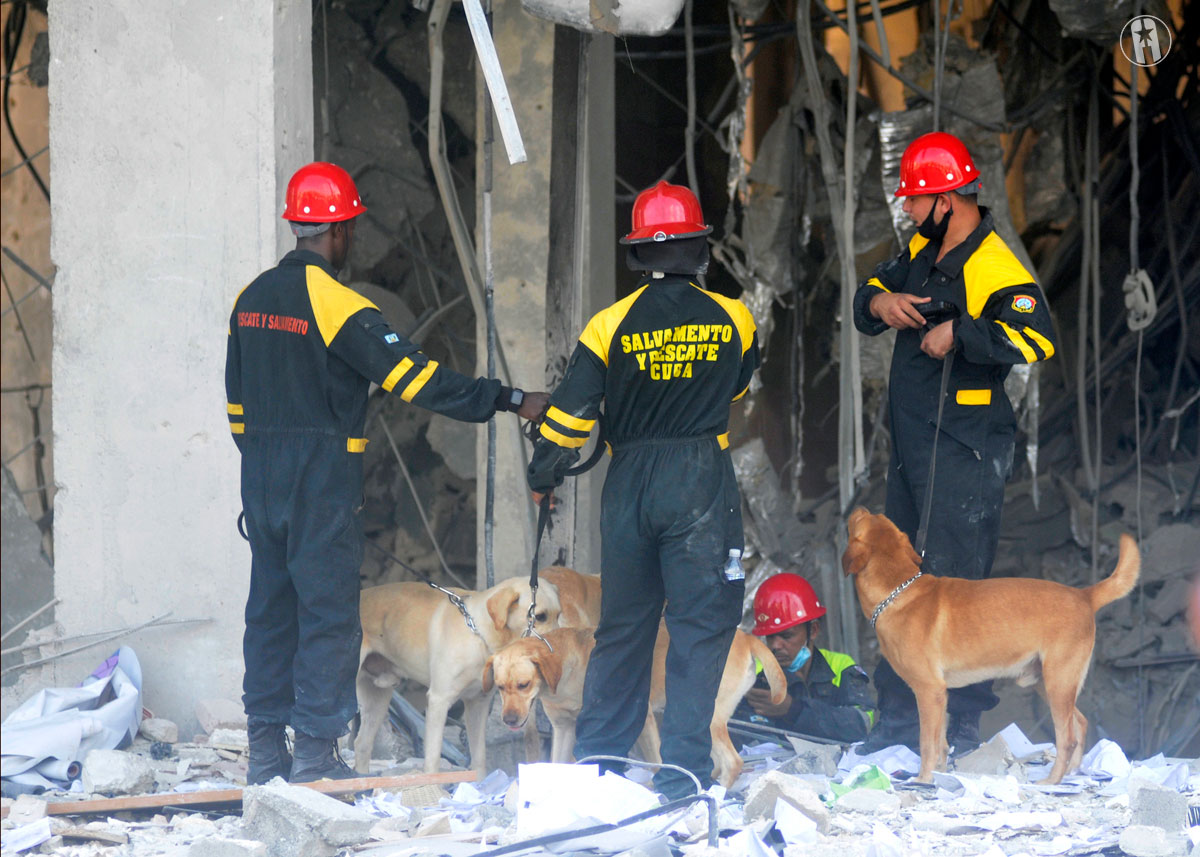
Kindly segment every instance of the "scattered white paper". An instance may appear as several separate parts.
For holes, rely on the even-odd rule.
[[[1034,744],[1014,722],[1010,724],[996,734],[1003,739],[1015,758],[1021,760],[1040,753],[1053,751],[1055,746],[1053,743]]]
[[[37,846],[51,838],[50,820],[47,816],[31,823],[5,831],[0,835],[0,846],[5,854],[18,853]]]
[[[851,746],[842,756],[838,765],[839,772],[848,772],[861,765],[876,765],[892,777],[899,771],[909,772],[919,771],[920,766],[920,756],[904,745],[895,745],[870,754],[862,755],[857,754],[858,744]]]
[[[752,829],[746,828],[728,839],[722,840],[723,846],[721,850],[731,852],[742,857],[777,857],[773,849],[769,848]]]
[[[817,842],[819,838],[818,826],[815,821],[810,818],[781,797],[777,799],[774,811],[775,826],[784,840],[789,845],[811,844]]]
[[[1083,757],[1079,772],[1099,779],[1107,779],[1125,776],[1131,771],[1131,765],[1123,750],[1114,742],[1108,739],[1100,739]]]
[[[603,823],[613,823],[661,805],[652,791],[611,772],[600,777],[598,766],[590,764],[576,765],[547,763],[521,764],[518,769],[519,795],[517,814],[517,833],[522,839],[568,828],[583,818],[593,818]]]
[[[876,823],[873,829],[871,841],[867,844],[866,857],[906,857],[906,852],[900,839],[890,830],[880,823]]]

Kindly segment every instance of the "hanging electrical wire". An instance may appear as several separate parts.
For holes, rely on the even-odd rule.
[[[33,162],[33,157],[28,154],[20,141],[12,122],[10,108],[11,104],[10,89],[14,72],[13,68],[25,28],[28,3],[23,0],[17,0],[13,5],[5,22],[3,33],[3,57],[5,74],[3,84],[3,113],[4,121],[10,137],[22,161],[22,165],[27,168],[47,201],[51,198],[49,190]]]

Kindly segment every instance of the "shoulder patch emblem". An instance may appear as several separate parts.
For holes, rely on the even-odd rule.
[[[394,344],[399,342],[399,336],[394,333],[389,333],[384,337],[384,341],[389,344]]]
[[[1018,295],[1013,298],[1012,303],[1012,307],[1015,311],[1023,313],[1032,313],[1036,306],[1036,299],[1028,295]]]

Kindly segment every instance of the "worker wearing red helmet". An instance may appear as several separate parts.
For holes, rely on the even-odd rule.
[[[242,456],[241,489],[245,523],[253,558],[246,614],[244,699],[250,738],[249,782],[254,785],[280,775],[295,782],[354,776],[337,755],[336,741],[356,711],[355,684],[361,634],[358,605],[364,539],[357,513],[362,503],[364,428],[369,387],[372,382],[410,402],[459,420],[484,422],[499,410],[510,410],[532,420],[545,408],[546,393],[528,393],[502,386],[496,379],[471,379],[444,367],[390,327],[374,304],[335,279],[351,250],[357,217],[367,211],[349,174],[337,165],[318,162],[299,169],[289,182],[284,216],[297,238],[296,248],[239,293],[230,319],[226,371],[228,423]],[[294,760],[286,747],[284,724],[295,728]]]
[[[780,704],[772,704],[760,665],[759,680],[739,704],[735,718],[848,744],[865,740],[873,718],[871,694],[867,675],[850,655],[821,648],[817,644],[826,610],[810,583],[797,573],[779,573],[765,580],[756,592],[753,607],[755,622],[753,633],[762,638],[784,671],[788,684],[788,694]]]
[[[745,395],[759,360],[755,322],[742,302],[702,289],[696,280],[708,267],[708,232],[697,198],[686,188],[662,182],[638,195],[633,211],[633,230],[623,238],[629,267],[644,274],[635,292],[592,317],[583,331],[561,383],[553,393],[527,475],[535,495],[552,491],[578,457],[605,402],[605,436],[613,452],[601,502],[603,609],[587,671],[574,751],[577,758],[600,754],[626,756],[643,727],[648,704],[652,655],[664,599],[671,645],[666,660],[666,704],[661,726],[663,760],[691,771],[704,784],[712,781],[710,722],[724,663],[741,613],[744,587],[729,552],[743,549],[740,495],[727,449],[730,404]],[[693,786],[687,775],[663,767],[655,777],[656,788],[670,799],[692,794]]]
[[[1005,482],[1011,473],[1016,424],[1003,384],[1013,365],[1039,363],[1055,354],[1055,336],[1047,302],[1034,277],[996,233],[991,212],[977,203],[981,176],[963,142],[949,133],[930,133],[915,139],[903,153],[896,196],[918,229],[904,250],[859,286],[854,299],[854,322],[861,332],[874,336],[892,327],[897,331],[890,371],[889,392],[891,447],[884,513],[912,540],[924,522],[928,530],[922,572],[973,579],[988,577],[997,547]],[[918,716],[913,694],[885,660],[874,676],[881,717],[865,749],[877,749],[891,744],[919,745]],[[948,742],[960,752],[979,743],[979,716],[998,702],[989,681],[949,691]],[[928,522],[922,520],[940,400],[944,402]]]

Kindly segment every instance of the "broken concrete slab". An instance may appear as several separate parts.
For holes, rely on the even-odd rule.
[[[771,770],[757,779],[748,787],[744,810],[745,821],[752,822],[765,818],[773,818],[776,800],[782,798],[817,824],[818,830],[823,834],[829,831],[829,812],[810,783],[798,777]]]
[[[991,775],[1002,775],[1008,772],[1010,767],[1015,761],[1012,753],[1004,739],[997,735],[990,741],[967,753],[955,760],[954,767],[956,771],[965,773]]]
[[[179,737],[178,725],[169,719],[161,718],[145,718],[140,724],[139,731],[142,736],[153,742],[162,742],[170,744],[178,743]]]
[[[13,825],[20,826],[34,822],[47,815],[47,802],[31,794],[22,794],[10,802],[6,801],[7,814],[6,820],[11,821]]]
[[[1157,827],[1172,833],[1182,831],[1187,826],[1188,816],[1188,806],[1186,797],[1174,789],[1147,782],[1132,781],[1130,787],[1131,825]]]
[[[200,725],[206,734],[210,734],[217,729],[238,729],[245,730],[247,726],[247,720],[242,706],[238,703],[226,698],[207,698],[197,702],[195,706],[195,714]]]
[[[93,750],[88,753],[83,762],[82,777],[83,787],[86,792],[112,796],[143,793],[154,789],[155,773],[153,766],[143,757],[120,750]]]
[[[796,754],[795,758],[788,760],[778,769],[787,774],[816,774],[828,777],[834,777],[838,771],[838,763],[843,752],[839,745],[817,743],[790,736],[788,740]]]
[[[1130,857],[1168,857],[1184,853],[1185,842],[1182,836],[1171,838],[1162,828],[1142,825],[1131,825],[1121,832],[1118,843],[1122,852]]]
[[[265,785],[248,787],[243,794],[243,817],[246,836],[267,843],[269,857],[290,857],[299,853],[316,857],[331,857],[341,848],[358,844],[367,838],[370,830],[378,821],[374,816],[315,791],[287,784],[278,779]]]

